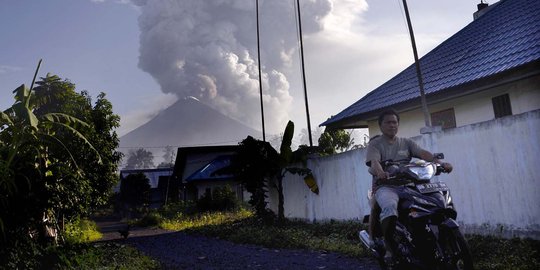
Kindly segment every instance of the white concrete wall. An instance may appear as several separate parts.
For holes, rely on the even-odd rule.
[[[366,181],[367,178],[371,179],[364,164],[365,149],[359,149],[323,158],[310,159],[307,166],[312,170],[319,187],[319,195],[310,191],[304,182],[302,177],[288,174],[284,180],[284,199],[285,217],[306,219],[311,221],[331,219],[343,220],[356,219],[362,217],[369,212],[369,208],[367,204],[367,191],[371,186],[371,181]],[[275,189],[271,189],[270,203],[269,206],[277,212],[277,193]]]
[[[464,231],[505,236],[526,236],[540,239],[540,165],[540,110],[446,130],[441,132],[414,138],[423,147],[433,152],[444,152],[446,159],[454,165],[454,172],[439,177],[450,186],[458,212],[458,222],[462,223]],[[366,149],[359,149],[328,157],[310,159],[307,166],[312,169],[320,190],[319,196],[311,192],[300,177],[288,175],[284,180],[285,217],[303,219],[311,221],[333,219],[343,220],[360,219],[370,211],[366,196],[371,184],[371,178],[364,163]],[[273,210],[277,209],[277,197],[273,188],[269,203]]]

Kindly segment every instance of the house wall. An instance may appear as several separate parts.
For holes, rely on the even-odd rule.
[[[463,126],[490,120],[495,119],[492,102],[491,98],[505,94],[509,94],[513,114],[515,115],[534,110],[540,109],[540,76],[535,76],[515,82],[491,88],[488,90],[474,94],[434,104],[428,105],[430,113],[436,112],[451,108],[454,108],[457,127]],[[424,117],[421,109],[417,109],[400,113],[400,130],[399,132],[401,136],[412,137],[420,134],[420,129],[425,126],[424,121]],[[379,127],[376,119],[368,122],[368,127],[370,137],[380,133]]]
[[[537,171],[537,165],[540,158],[540,109],[525,113],[446,130],[413,138],[423,147],[433,152],[444,152],[446,159],[454,165],[454,170],[451,174],[439,176],[451,189],[458,212],[458,220],[465,232],[497,235],[505,237],[516,236],[527,236],[540,240],[540,178]],[[320,190],[319,195],[311,193],[300,177],[287,175],[284,181],[285,217],[317,221],[332,219],[342,220],[361,219],[370,209],[366,195],[371,185],[371,178],[364,163],[366,149],[359,149],[327,157],[313,158],[308,161],[308,167],[312,169]],[[271,209],[277,209],[277,196],[274,188],[269,197]]]

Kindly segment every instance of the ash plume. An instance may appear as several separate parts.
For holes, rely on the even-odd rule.
[[[257,129],[261,126],[257,55],[256,17],[255,0],[132,0],[134,4],[140,7],[141,13],[139,18],[140,36],[140,48],[139,67],[153,76],[160,85],[163,93],[173,93],[179,98],[192,96],[224,114]],[[260,39],[265,123],[269,131],[276,132],[282,130],[289,117],[293,98],[290,92],[290,76],[293,65],[297,60],[298,39],[296,30],[295,1],[289,0],[260,0],[259,5]],[[332,5],[330,0],[301,1],[302,21],[302,29],[305,36],[322,30],[324,17],[330,13]]]

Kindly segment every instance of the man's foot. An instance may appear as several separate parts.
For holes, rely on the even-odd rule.
[[[396,262],[394,257],[390,252],[386,252],[385,256],[384,257],[384,261],[386,265],[388,270],[394,269],[395,265],[396,267]]]

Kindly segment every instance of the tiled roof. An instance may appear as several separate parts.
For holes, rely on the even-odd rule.
[[[421,58],[420,62],[426,95],[443,92],[448,89],[506,71],[536,61],[540,60],[540,0],[502,0],[492,6],[485,13]],[[420,94],[415,66],[412,64],[400,73],[321,125],[338,125],[340,121],[358,117],[364,114],[396,105],[420,97]]]

